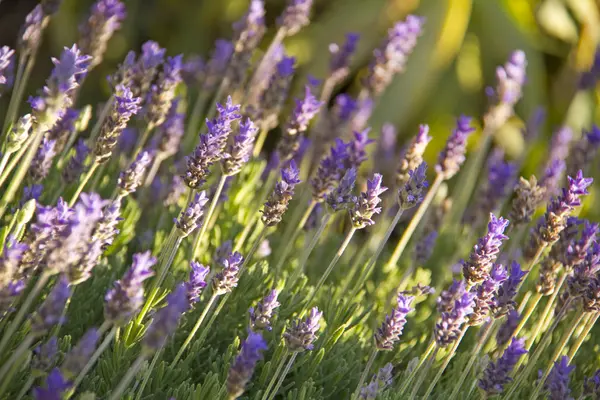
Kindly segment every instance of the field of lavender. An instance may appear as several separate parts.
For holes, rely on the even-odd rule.
[[[323,76],[298,78],[298,61],[284,44],[309,26],[316,7],[311,0],[287,0],[277,18],[268,15],[263,0],[249,0],[227,39],[218,39],[207,57],[174,54],[152,39],[129,51],[105,80],[97,74],[118,32],[128,26],[128,1],[97,0],[79,24],[78,39],[50,58],[53,66],[42,87],[28,97],[28,87],[38,80],[48,31],[64,11],[60,0],[43,0],[24,18],[15,45],[0,47],[0,123],[0,399],[214,400],[403,399],[600,399],[600,346],[595,325],[600,313],[600,227],[595,199],[600,128],[591,122],[582,127],[554,116],[548,129],[543,106],[522,117],[516,109],[530,81],[527,50],[512,48],[488,85],[482,115],[455,115],[453,128],[435,132],[424,120],[406,140],[393,123],[372,130],[373,117],[397,77],[405,73],[428,28],[428,19],[417,13],[405,15],[390,27],[359,74],[351,67],[362,37],[349,31],[341,42],[314,52],[329,63]],[[572,81],[567,115],[585,113],[582,97],[597,105],[600,48]],[[520,120],[519,151],[507,150],[506,127]],[[106,87],[108,95],[88,105],[85,86]]]

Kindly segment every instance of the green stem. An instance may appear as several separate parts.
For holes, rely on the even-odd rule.
[[[304,271],[307,262],[309,257],[314,249],[320,238],[332,215],[331,213],[327,213],[322,219],[320,226],[314,234],[307,248],[303,252],[302,257],[299,263],[294,272],[291,276],[287,285],[290,289]]]
[[[298,353],[294,352],[296,353],[293,353],[288,362],[285,368],[281,374],[276,384],[268,398],[268,400],[272,400],[276,395],[290,370],[296,358]]]
[[[492,328],[497,320],[493,320],[488,322],[481,333],[479,339],[477,343],[471,352],[471,354],[467,363],[448,400],[454,400],[458,394],[463,387],[462,386],[478,356],[480,356],[480,352],[487,340],[493,330]]]
[[[281,359],[275,371],[273,376],[263,394],[262,399],[263,400],[267,400],[268,396],[285,364],[289,351],[286,347],[281,357]]]
[[[200,122],[202,118],[202,112],[205,108],[208,97],[205,91],[200,90],[194,104],[190,117],[186,131],[184,136],[185,150],[191,150],[191,148],[194,144],[194,140],[197,136],[199,129]]]
[[[21,400],[29,391],[31,387],[35,381],[35,378],[33,377],[29,377],[28,379],[17,395],[16,400]]]
[[[304,227],[309,218],[317,203],[313,200],[305,211],[298,223],[294,225],[294,230],[293,230],[290,238],[288,239],[284,237],[284,241],[281,243],[285,246],[283,252],[279,258],[275,268],[276,274],[278,276],[288,256],[293,249],[294,248],[294,244],[298,236]],[[289,222],[293,224],[295,222],[291,221]]]
[[[407,245],[418,225],[422,219],[444,180],[443,175],[439,174],[436,177],[430,189],[415,213],[406,229],[403,233],[395,249],[385,267],[386,268],[396,265]]]
[[[309,305],[315,297],[318,292],[323,285],[337,263],[343,254],[350,242],[357,229],[354,227],[349,231],[341,245],[325,271],[322,275],[314,289],[312,290],[310,295],[306,304]]]
[[[537,338],[545,324],[546,320],[551,314],[554,307],[556,298],[566,279],[567,275],[566,273],[563,273],[558,281],[555,286],[554,291],[548,300],[544,309],[541,315],[537,317],[537,323],[534,329],[530,335],[530,337],[526,344],[526,350],[529,350]]]
[[[570,350],[568,356],[570,361],[572,361],[587,336],[595,324],[597,320],[600,315],[600,312],[596,312],[595,314],[588,314],[586,323],[583,330],[580,334],[572,348]]]
[[[511,336],[510,340],[507,342],[511,343],[512,339],[518,336],[520,332],[526,324],[536,308],[540,301],[543,296],[541,293],[536,293],[531,302],[530,301],[526,310],[522,315],[519,323]]]
[[[86,375],[92,368],[103,353],[110,344],[115,336],[118,328],[115,326],[113,326],[106,336],[82,369],[77,376],[71,388],[68,397],[69,399],[81,383]],[[111,325],[105,321],[99,330],[101,332],[106,323],[107,329]],[[99,337],[103,334],[99,333]]]
[[[107,100],[102,109],[102,111],[99,117],[95,123],[91,131],[88,141],[89,145],[94,145],[95,141],[98,136],[106,118],[107,118],[112,108],[115,99],[114,95],[110,95],[112,96]],[[62,155],[66,157],[66,153]]]
[[[25,361],[30,357],[31,353],[27,348],[23,353],[19,355],[18,359],[14,362],[9,371],[6,378],[0,387],[0,398],[5,398],[1,396],[3,396],[9,386],[13,381],[15,374],[22,368]]]
[[[29,349],[32,344],[36,338],[34,334],[29,333],[21,342],[17,348],[13,352],[6,362],[2,366],[0,369],[0,382],[6,383],[6,378],[11,366],[19,360]]]
[[[72,299],[77,286],[76,286],[70,291],[69,296],[66,301],[62,311],[61,314],[59,321],[54,327],[51,332],[49,336],[51,337],[54,336],[58,338],[59,333],[65,319],[70,303]]]
[[[153,370],[158,360],[162,355],[164,349],[164,345],[157,351],[156,351],[148,368],[145,373],[141,384],[135,397],[135,400],[139,400],[141,399],[146,386]]]
[[[355,391],[352,397],[353,400],[354,400],[358,399],[361,390],[364,384],[372,366],[375,359],[377,355],[377,348],[375,347],[372,351],[369,357],[366,365],[360,378],[359,382]]]
[[[139,371],[146,358],[146,354],[142,352],[138,357],[133,364],[126,373],[108,399],[109,400],[119,400],[124,398],[123,395],[129,385],[131,381]]]
[[[144,131],[137,143],[132,154],[132,156],[128,164],[130,164],[133,162],[144,147],[149,138],[151,133],[154,129],[154,124],[153,124],[148,123]]]
[[[38,47],[36,48],[27,58],[25,55],[19,63],[19,68],[20,70],[23,63],[27,59],[25,68],[21,77],[17,75],[13,92],[9,105],[3,128],[3,131],[6,136],[8,128],[16,122],[16,116],[26,88],[30,74],[35,63],[36,55]]]
[[[3,154],[2,158],[0,161],[0,176],[1,176],[12,153],[10,152],[5,152],[7,153]]]
[[[182,345],[172,363],[173,367],[180,360],[189,344],[190,344],[201,325],[204,320],[210,311],[214,302],[215,302],[219,294],[213,293],[206,305],[202,313],[196,322],[193,328]]]
[[[417,395],[420,388],[428,374],[436,358],[438,352],[440,348],[436,345],[432,353],[429,357],[424,367],[415,383],[410,395],[409,400],[414,400]]]
[[[196,235],[193,246],[192,259],[197,258],[201,243],[208,226],[211,218],[217,205],[219,198],[223,189],[228,176],[223,174],[220,179],[217,187],[210,204],[208,211],[204,217],[204,220],[200,229]]]
[[[150,186],[152,183],[159,169],[164,158],[161,154],[157,154],[154,158],[151,166],[144,182],[144,186]]]
[[[419,371],[430,355],[436,347],[436,342],[433,340],[431,340],[427,348],[421,357],[417,365],[410,373],[403,383],[398,392],[399,398],[402,398],[399,396],[403,395],[406,390]]]
[[[82,178],[78,186],[69,203],[69,207],[73,207],[79,196],[100,164],[96,161],[93,161],[89,169],[86,173]]]
[[[15,152],[8,165],[0,175],[0,185],[3,185],[11,173],[17,165],[35,138],[34,134],[29,136],[20,148]]]
[[[272,56],[282,42],[286,35],[286,30],[282,26],[278,31],[263,56],[249,82],[248,88],[250,88],[250,93],[246,102],[248,104],[254,104],[258,99],[258,97],[262,88],[258,84],[260,80],[265,74],[267,68],[272,67],[268,64],[272,62]]]
[[[206,339],[212,325],[224,307],[228,300],[232,294],[232,291],[223,296],[217,307],[213,313],[205,326],[195,344],[200,348]]]
[[[36,300],[48,281],[51,275],[45,271],[39,278],[23,303],[19,308],[19,310],[9,326],[6,330],[0,342],[0,356],[1,356],[18,329],[34,301]]]
[[[251,248],[244,259],[242,264],[237,275],[241,278],[243,272],[244,272],[251,260],[259,246],[262,242],[266,235],[267,231],[267,226],[262,225],[260,229],[260,233],[254,242]]]

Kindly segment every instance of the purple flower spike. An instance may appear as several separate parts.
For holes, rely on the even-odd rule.
[[[515,194],[509,213],[509,218],[512,224],[513,229],[527,224],[531,221],[535,211],[544,198],[545,194],[545,189],[538,184],[537,180],[533,174],[528,180],[521,177],[514,189]]]
[[[206,70],[206,65],[203,57],[198,55],[192,55],[183,62],[181,73],[182,79],[187,86],[191,88],[197,88],[204,79]]]
[[[77,344],[66,356],[61,367],[61,370],[67,379],[74,379],[85,366],[94,352],[99,338],[98,330],[95,328],[90,328],[84,335]]]
[[[228,240],[224,242],[216,249],[212,259],[214,264],[223,268],[224,267],[228,257],[229,257],[233,250],[233,244],[231,240]]]
[[[228,373],[226,386],[229,397],[235,399],[244,393],[246,387],[252,376],[257,363],[263,358],[263,352],[268,348],[267,344],[260,333],[249,331],[246,340],[242,343],[240,352],[231,366]]]
[[[422,202],[425,189],[428,187],[428,183],[426,179],[426,174],[427,164],[423,162],[414,170],[409,171],[410,177],[408,181],[398,192],[399,206],[405,210],[414,207]]]
[[[157,157],[165,159],[177,153],[182,138],[185,132],[185,113],[180,113],[178,110],[180,98],[176,96],[172,101],[164,122],[160,127],[160,135],[156,145],[158,153]]]
[[[495,319],[507,314],[510,310],[514,310],[516,306],[516,303],[514,299],[520,286],[521,282],[528,272],[522,270],[520,264],[514,261],[513,261],[510,268],[510,272],[508,278],[499,286],[492,308]]]
[[[299,175],[299,171],[293,159],[287,168],[283,168],[281,171],[281,180],[277,182],[273,191],[264,205],[262,212],[262,222],[267,226],[273,226],[278,224],[282,219],[284,214],[287,210],[289,203],[293,196],[295,187],[300,182]]]
[[[479,285],[472,289],[475,294],[473,313],[469,317],[469,325],[474,326],[479,325],[489,319],[491,307],[495,304],[495,296],[500,285],[507,280],[508,276],[506,269],[500,264],[494,264],[488,277]]]
[[[117,184],[118,190],[118,196],[122,198],[130,194],[134,193],[141,184],[146,172],[146,171],[152,160],[150,154],[146,151],[142,151],[137,157],[135,161],[125,170],[120,173]]]
[[[152,85],[156,80],[158,69],[164,60],[166,50],[160,47],[159,43],[152,41],[147,41],[142,46],[142,53],[132,68],[131,82],[119,82],[124,85],[130,85],[132,91],[135,97],[145,98],[148,91]]]
[[[216,274],[212,282],[213,292],[221,295],[231,292],[237,285],[239,278],[239,270],[244,260],[243,256],[238,251],[230,254],[224,261],[222,271]]]
[[[77,143],[75,147],[75,152],[69,161],[67,165],[62,171],[62,177],[63,181],[67,184],[71,184],[78,180],[84,169],[86,160],[90,150],[86,145],[84,140],[80,139]]]
[[[324,202],[327,196],[333,189],[341,177],[344,170],[345,161],[348,156],[348,145],[338,138],[336,138],[334,143],[331,148],[329,153],[324,156],[321,161],[316,174],[311,180],[313,199],[318,202]]]
[[[204,208],[209,199],[208,198],[204,190],[196,195],[193,201],[189,204],[188,208],[181,213],[178,219],[174,220],[179,232],[182,237],[186,237],[204,222],[201,219],[204,214]]]
[[[496,71],[497,82],[497,86],[494,92],[498,102],[512,107],[522,97],[522,88],[525,83],[526,77],[526,70],[527,62],[525,52],[518,50],[511,54],[507,62],[504,66],[498,67]]]
[[[229,147],[222,161],[223,169],[223,173],[228,176],[233,176],[240,172],[242,168],[249,160],[253,150],[255,138],[259,128],[248,118],[247,118],[239,124],[239,133],[234,138],[233,143]]]
[[[46,378],[44,387],[38,387],[34,388],[33,393],[35,400],[61,400],[66,392],[71,386],[71,383],[63,377],[59,368],[54,368]]]
[[[357,44],[360,38],[359,33],[347,33],[345,42],[340,46],[334,43],[329,45],[329,51],[331,55],[330,64],[330,70],[331,78],[338,82],[344,79],[347,75],[349,73],[350,61],[356,49]]]
[[[14,54],[14,50],[10,49],[8,46],[0,47],[0,95],[3,91],[5,86],[8,82],[7,73],[8,75],[8,69],[12,62]]]
[[[178,85],[181,81],[182,55],[178,55],[174,57],[169,57],[163,65],[163,69],[159,75],[156,83],[151,86],[146,99],[145,119],[151,127],[156,127],[161,125],[165,120],[170,109],[171,104],[175,97],[175,91]]]
[[[42,141],[32,161],[29,171],[29,175],[33,181],[40,182],[45,179],[49,172],[54,158],[56,154],[55,148],[56,142],[55,140],[49,140],[46,135],[42,140]]]
[[[570,395],[571,391],[569,387],[570,379],[569,375],[575,368],[575,366],[570,366],[568,356],[563,356],[560,360],[555,362],[553,367],[544,384],[544,388],[548,393],[548,399],[553,400],[568,400],[573,398]]]
[[[177,329],[182,314],[188,310],[189,306],[185,284],[181,283],[167,296],[167,305],[156,312],[153,320],[145,334],[142,340],[143,351],[147,353],[153,353],[160,350],[165,344],[167,340]]]
[[[353,139],[348,146],[348,157],[346,161],[346,167],[351,168],[353,167],[358,169],[363,162],[367,160],[366,146],[372,143],[374,143],[374,139],[369,139],[368,135],[370,131],[370,128],[366,128],[360,132],[354,132]]]
[[[355,168],[347,170],[336,189],[331,192],[327,198],[327,203],[331,208],[333,212],[335,212],[344,209],[350,208],[353,203],[354,196],[352,194],[355,184],[357,172]]]
[[[528,351],[524,348],[525,340],[515,338],[496,362],[490,362],[483,374],[483,377],[479,380],[478,385],[488,396],[504,393],[504,386],[512,381],[510,375],[519,360]]]
[[[280,304],[277,300],[279,293],[277,289],[274,289],[257,304],[256,308],[252,307],[249,309],[250,319],[250,327],[253,331],[264,330],[272,331],[271,323],[274,311]]]
[[[6,241],[2,254],[0,257],[0,289],[6,287],[14,278],[24,253],[28,250],[29,246],[23,243],[18,243],[13,236],[9,236]]]
[[[296,320],[292,322],[290,326],[283,335],[286,346],[291,352],[300,352],[313,349],[313,343],[317,338],[316,334],[320,327],[319,322],[323,314],[317,307],[313,307],[310,312],[306,320]]]
[[[123,326],[127,324],[132,317],[136,314],[143,304],[144,300],[144,291],[143,282],[155,274],[151,269],[156,262],[156,258],[152,257],[151,252],[146,252],[133,255],[133,263],[131,267],[120,280],[115,282],[113,288],[109,290],[105,296],[104,316],[106,320],[111,322],[117,326]]]
[[[195,261],[191,261],[190,264],[191,269],[189,279],[186,283],[187,294],[190,307],[196,303],[200,300],[200,295],[202,291],[207,285],[206,280],[207,276],[211,269]]]
[[[44,334],[56,325],[64,323],[64,318],[62,315],[64,307],[71,294],[68,281],[63,275],[57,282],[51,292],[35,314],[33,315],[31,323],[31,332],[34,334]]]
[[[380,351],[392,351],[395,343],[399,340],[404,328],[407,314],[414,310],[411,303],[414,301],[414,297],[401,294],[398,297],[398,305],[392,310],[391,314],[387,315],[381,326],[374,335],[377,349]]]
[[[215,48],[209,60],[206,65],[205,72],[205,77],[203,89],[209,92],[211,92],[216,89],[217,85],[220,85],[221,81],[230,62],[234,50],[234,46],[231,41],[220,39],[215,40]]]
[[[423,155],[427,146],[432,139],[429,135],[429,125],[420,125],[418,134],[413,138],[409,146],[403,156],[398,166],[396,173],[396,183],[398,187],[402,187],[410,180],[410,171],[416,169],[423,161]]]
[[[314,0],[289,0],[286,8],[283,13],[278,19],[278,24],[282,30],[284,30],[287,36],[294,35],[310,22],[309,16],[313,1]]]
[[[393,380],[393,367],[392,363],[388,363],[378,371],[373,377],[370,383],[362,388],[360,392],[359,400],[376,400],[379,394],[392,384]]]
[[[350,212],[351,219],[354,227],[358,229],[362,229],[375,223],[372,219],[375,214],[378,214],[382,211],[378,204],[382,201],[380,197],[388,188],[382,185],[382,175],[375,173],[373,178],[367,181],[367,188],[366,192],[361,192],[358,198],[356,198]]]
[[[381,95],[391,82],[395,74],[403,72],[408,58],[416,46],[418,37],[422,34],[424,18],[412,15],[408,15],[405,20],[397,23],[388,31],[388,35],[382,46],[373,52],[373,58],[369,67],[369,73],[365,79],[364,84],[369,93],[370,97],[377,97]]]
[[[120,29],[121,23],[125,18],[126,14],[126,9],[124,4],[118,0],[99,0],[92,6],[90,15],[87,21],[80,26],[80,30],[81,38],[78,44],[84,53],[92,55],[92,60],[90,68],[92,68],[100,63],[105,52],[108,42],[116,30]]]
[[[21,28],[18,39],[17,47],[22,54],[30,54],[38,48],[41,42],[41,37],[44,29],[47,23],[44,13],[42,5],[38,4],[25,18],[25,22]]]
[[[466,143],[468,136],[476,129],[471,126],[471,117],[462,116],[457,119],[457,126],[449,138],[444,149],[440,152],[437,164],[435,168],[436,172],[444,177],[445,180],[452,178],[459,170],[461,166],[465,161]]]
[[[512,309],[512,310],[508,312],[505,322],[501,325],[496,336],[496,342],[498,347],[502,347],[507,344],[509,340],[513,337],[513,334],[520,323],[521,317],[517,310]]]
[[[497,257],[501,245],[508,237],[503,234],[508,225],[509,221],[505,219],[496,217],[494,214],[490,214],[490,220],[488,224],[488,231],[486,235],[479,239],[469,257],[469,260],[463,262],[463,274],[467,285],[471,286],[481,283],[489,277],[489,273],[492,266]]]
[[[437,345],[442,347],[446,347],[455,342],[460,336],[462,326],[473,311],[473,304],[474,294],[466,291],[466,286],[464,282],[455,283],[450,287],[449,291],[443,292],[438,300],[438,310],[442,311],[434,329],[434,334]]]
[[[284,56],[277,64],[274,72],[269,81],[267,86],[261,96],[260,101],[260,114],[265,123],[269,127],[275,127],[278,122],[278,116],[284,103],[288,96],[288,94],[295,69],[295,63],[296,61],[294,57]]]
[[[58,360],[58,342],[56,336],[52,336],[52,337],[45,342],[45,343],[38,346],[33,350],[33,355],[31,367],[33,372],[34,370],[37,373],[47,374],[55,365]]]
[[[600,369],[595,371],[595,373],[590,377],[585,377],[584,380],[583,391],[582,396],[589,396],[594,399],[599,398],[600,394]]]
[[[432,254],[438,235],[437,231],[433,230],[425,235],[422,239],[417,242],[415,246],[414,256],[414,260],[417,265],[423,266],[428,261]]]

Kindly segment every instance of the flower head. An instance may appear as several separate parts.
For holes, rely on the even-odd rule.
[[[239,272],[244,260],[243,256],[239,252],[234,252],[229,254],[229,255],[224,261],[222,270],[214,276],[212,283],[214,293],[221,295],[231,292],[237,285],[239,278]]]
[[[292,160],[287,168],[283,168],[281,171],[281,180],[277,182],[273,191],[264,205],[262,212],[262,222],[267,226],[273,226],[279,223],[287,209],[290,201],[293,196],[295,187],[300,182],[299,175],[299,170],[296,165],[296,163]]]
[[[280,304],[277,299],[279,293],[277,289],[274,289],[258,303],[255,309],[254,307],[249,308],[250,320],[250,328],[254,331],[265,329],[269,331],[272,329],[271,322],[275,308],[279,307]]]
[[[312,6],[313,0],[289,0],[287,6],[282,14],[278,19],[278,24],[285,32],[287,36],[294,35],[310,22],[309,17],[310,11]]]
[[[512,223],[513,228],[521,226],[530,222],[535,211],[543,199],[545,194],[545,189],[541,186],[538,185],[537,180],[533,174],[528,180],[521,177],[514,190],[515,194],[514,198],[512,201],[509,213],[509,219]]]
[[[471,290],[475,293],[473,312],[469,317],[469,324],[472,326],[481,324],[489,318],[491,309],[495,303],[495,296],[501,284],[507,280],[508,276],[507,272],[503,265],[499,264],[494,264],[488,277],[480,284]]]
[[[567,167],[566,170],[567,175],[574,176],[579,170],[583,170],[586,173],[590,173],[590,166],[595,158],[600,147],[600,127],[595,125],[594,124],[589,132],[584,132],[580,140],[577,141],[572,147],[566,160]]]
[[[355,200],[350,212],[351,219],[354,227],[358,229],[362,229],[375,223],[372,219],[375,214],[379,214],[381,211],[379,204],[381,201],[381,196],[388,188],[382,185],[382,175],[375,173],[373,178],[367,181],[367,190],[359,195]]]
[[[510,374],[519,360],[528,351],[524,348],[525,340],[515,338],[496,362],[490,362],[483,374],[483,376],[479,381],[478,386],[489,395],[501,394],[504,390],[504,386],[512,381]]]
[[[46,25],[45,17],[43,8],[41,4],[39,4],[33,8],[25,18],[25,22],[21,28],[19,34],[17,46],[20,52],[24,54],[30,54],[38,48],[40,44],[43,31]]]
[[[426,179],[426,174],[427,164],[423,161],[416,169],[409,171],[409,179],[405,185],[399,189],[398,193],[399,205],[404,209],[408,209],[414,207],[422,202],[425,189],[428,187],[428,183]]]
[[[57,324],[62,324],[64,321],[63,310],[66,303],[71,294],[69,287],[68,281],[63,275],[56,283],[53,289],[44,302],[33,316],[31,323],[31,331],[35,334],[42,334],[48,331]]]
[[[321,160],[317,172],[310,182],[312,187],[313,199],[319,202],[323,202],[339,180],[344,169],[345,161],[348,157],[348,145],[338,138],[337,137],[328,154],[326,154]]]
[[[58,342],[56,336],[52,336],[52,337],[42,344],[38,346],[33,350],[32,365],[31,364],[32,371],[43,373],[48,373],[56,364],[58,360]]]
[[[242,168],[249,160],[253,149],[255,139],[258,129],[254,123],[248,118],[247,118],[239,124],[239,132],[233,139],[233,143],[229,145],[228,149],[222,161],[224,174],[231,176],[240,172]]]
[[[389,351],[393,350],[394,345],[399,339],[406,323],[406,315],[415,309],[411,307],[415,297],[398,294],[397,305],[385,319],[381,326],[374,335],[377,349],[381,351],[385,350]]]
[[[459,170],[465,159],[466,143],[468,136],[476,129],[471,126],[471,117],[462,116],[457,119],[457,126],[449,138],[444,149],[440,153],[435,169],[437,173],[442,175],[447,180],[453,177]]]
[[[361,388],[359,399],[362,400],[375,400],[379,394],[392,384],[393,376],[393,367],[392,363],[388,363],[380,369],[373,377],[370,383]]]
[[[360,37],[359,33],[347,33],[345,37],[345,41],[341,46],[337,44],[333,43],[329,45],[329,51],[331,55],[329,68],[332,76],[335,76],[335,79],[339,81],[345,78],[349,71],[350,61],[354,53]]]
[[[433,139],[428,135],[429,131],[429,125],[420,125],[418,133],[412,140],[400,161],[396,173],[396,183],[398,187],[403,187],[410,179],[410,172],[423,163],[423,155],[429,142]]]
[[[62,177],[63,181],[67,184],[72,184],[79,178],[83,171],[85,167],[85,162],[90,151],[89,147],[86,145],[84,140],[80,139],[77,143],[75,147],[75,152],[69,160],[66,167],[62,171]]]
[[[244,392],[247,384],[250,380],[252,376],[257,363],[263,358],[263,352],[268,348],[266,342],[260,333],[249,331],[248,336],[241,346],[240,352],[229,369],[226,386],[228,395],[232,398],[237,398]]]
[[[152,322],[148,328],[142,340],[143,351],[152,353],[158,351],[163,347],[167,340],[176,330],[182,314],[188,310],[189,306],[187,298],[187,292],[184,284],[180,283],[176,287],[167,297],[167,305],[157,311]]]
[[[367,160],[366,146],[372,143],[374,143],[374,139],[369,139],[368,134],[370,132],[370,128],[367,128],[359,132],[354,132],[353,136],[353,140],[348,143],[348,157],[346,160],[346,165],[349,169],[353,167],[358,169],[363,162]]]
[[[201,218],[204,214],[204,208],[208,200],[205,190],[195,195],[193,200],[185,210],[181,212],[179,219],[174,220],[181,236],[186,237],[193,232],[196,228],[200,226],[202,222]]]
[[[495,318],[498,318],[509,313],[509,311],[514,310],[516,306],[515,297],[520,286],[521,282],[528,272],[521,269],[520,264],[515,261],[511,263],[510,271],[507,279],[503,281],[498,290],[492,306],[493,313]]]
[[[283,335],[286,346],[290,351],[296,352],[300,352],[313,349],[313,343],[317,338],[316,333],[320,327],[319,322],[322,316],[322,312],[319,311],[317,307],[313,307],[310,311],[308,317],[304,320],[297,320],[292,322],[290,326]]]
[[[513,334],[520,323],[521,317],[518,311],[512,308],[508,313],[504,322],[500,327],[496,336],[496,342],[499,347],[502,347],[507,344],[509,340],[513,337]]]
[[[44,387],[38,387],[34,388],[33,392],[35,400],[60,400],[63,398],[63,394],[71,387],[71,383],[63,377],[59,368],[54,368],[46,378]]]
[[[553,367],[544,384],[544,388],[548,393],[548,399],[553,400],[569,400],[573,398],[569,396],[571,392],[569,386],[570,379],[569,375],[576,367],[569,365],[569,360],[567,356],[563,356],[559,361],[555,361]]]
[[[84,335],[77,344],[71,350],[66,356],[61,367],[61,370],[66,378],[69,379],[75,378],[85,366],[96,349],[96,345],[99,338],[99,334],[97,328],[90,328]]]
[[[329,194],[327,198],[327,203],[334,212],[346,208],[350,208],[353,202],[354,197],[352,194],[355,184],[356,178],[356,169],[352,168],[347,170],[336,189]]]
[[[437,307],[441,314],[434,328],[434,335],[436,342],[439,346],[446,347],[456,341],[459,337],[461,333],[461,327],[466,321],[468,317],[473,311],[473,304],[474,294],[466,290],[466,286],[463,280],[459,282],[455,281],[447,291],[441,293]]]
[[[7,76],[8,70],[11,65],[13,58],[14,54],[14,50],[11,49],[7,46],[2,46],[0,49],[0,94],[8,81]]]
[[[190,306],[196,303],[200,300],[200,295],[202,291],[207,285],[206,280],[207,276],[211,269],[195,261],[190,261],[190,268],[191,268],[188,281],[185,283],[187,291],[188,299]]]
[[[222,39],[217,39],[215,42],[215,47],[205,67],[205,77],[203,85],[203,89],[211,93],[220,83],[227,69],[234,51],[234,46],[232,42]]]
[[[152,160],[150,154],[146,151],[142,151],[126,170],[122,171],[119,176],[117,184],[118,188],[118,194],[120,197],[124,197],[135,192],[142,183],[147,168]]]

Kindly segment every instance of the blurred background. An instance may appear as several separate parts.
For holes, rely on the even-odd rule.
[[[373,49],[380,44],[390,26],[410,13],[426,16],[425,31],[408,63],[407,72],[398,75],[379,103],[370,122],[375,136],[384,122],[392,122],[399,130],[399,146],[414,134],[419,123],[429,123],[434,140],[428,148],[427,159],[431,159],[440,149],[457,115],[464,114],[480,117],[488,106],[484,87],[494,84],[495,66],[504,63],[509,52],[519,48],[526,52],[528,60],[528,81],[516,115],[495,137],[496,143],[504,148],[509,157],[517,157],[522,149],[521,128],[537,107],[543,106],[549,113],[539,143],[526,166],[525,174],[536,172],[533,167],[543,156],[552,129],[563,123],[570,125],[577,135],[598,119],[598,93],[576,91],[579,74],[592,64],[600,30],[600,0],[315,0],[311,25],[284,42],[288,52],[297,57],[298,69],[293,89],[298,93],[310,75],[323,79],[329,61],[328,44],[343,41],[345,32],[361,33],[358,51],[353,63],[353,72],[338,90],[356,93]],[[126,0],[128,15],[123,27],[111,40],[103,64],[94,70],[84,86],[81,101],[94,105],[108,97],[109,89],[104,78],[116,68],[129,49],[139,50],[141,43],[149,39],[156,40],[172,54],[182,53],[208,56],[216,38],[231,38],[233,22],[245,12],[249,0]],[[62,47],[74,43],[78,36],[78,26],[86,17],[93,0],[64,0],[60,10],[47,29],[39,59],[28,92],[32,93],[41,86],[52,67],[50,57],[59,54]],[[13,45],[18,31],[26,15],[38,2],[30,0],[2,0],[0,4],[0,44]],[[263,49],[274,33],[275,20],[285,5],[285,0],[266,0],[267,24],[271,28],[263,41]],[[471,140],[470,145],[475,146],[477,140]]]

